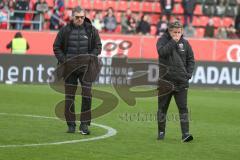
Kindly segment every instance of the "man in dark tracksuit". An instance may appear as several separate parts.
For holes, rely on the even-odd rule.
[[[76,91],[77,90],[78,80],[81,84],[82,92],[82,103],[80,121],[81,121],[80,128],[80,134],[90,134],[88,127],[91,121],[91,91],[92,81],[86,81],[86,72],[91,66],[93,61],[91,61],[92,57],[97,57],[101,52],[102,46],[100,38],[98,33],[96,29],[92,26],[90,20],[84,16],[86,16],[85,10],[79,7],[73,9],[73,18],[71,22],[62,28],[58,33],[53,46],[54,52],[57,59],[60,64],[64,64],[65,96],[65,117],[67,122],[68,128],[68,133],[74,133],[76,125],[75,120],[76,120],[75,113],[75,108],[74,103]]]
[[[160,4],[162,12],[162,15],[166,15],[168,22],[170,21],[173,9],[174,9],[175,0],[160,0]]]
[[[193,15],[196,5],[196,0],[183,0],[182,3],[182,4],[184,11],[184,27],[188,25],[190,24],[188,23],[192,24],[193,20]]]
[[[194,55],[191,47],[188,41],[184,39],[182,35],[183,33],[183,27],[181,23],[176,21],[169,24],[168,29],[165,34],[158,39],[157,45],[157,49],[159,56],[159,63],[164,65],[168,68],[167,74],[163,73],[159,73],[161,78],[164,80],[166,80],[174,86],[172,91],[167,94],[163,95],[159,95],[158,100],[158,139],[163,141],[165,134],[166,118],[167,112],[172,95],[173,96],[178,107],[182,134],[182,138],[183,142],[187,142],[192,140],[193,138],[189,131],[189,124],[187,102],[187,94],[189,85],[188,80],[191,78],[194,67],[195,62],[194,61]],[[163,86],[158,87],[163,89]]]

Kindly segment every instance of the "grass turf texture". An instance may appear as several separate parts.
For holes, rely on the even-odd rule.
[[[157,98],[138,99],[136,106],[132,107],[129,106],[121,100],[118,106],[114,111],[94,120],[93,122],[109,126],[115,128],[118,132],[116,136],[101,140],[71,144],[31,147],[7,148],[0,148],[0,160],[4,160],[8,159],[15,160],[25,159],[38,160],[42,159],[47,160],[54,159],[65,160],[86,159],[96,160],[103,159],[129,159],[133,160],[160,159],[166,159],[170,160],[181,159],[185,160],[200,159],[239,159],[240,141],[239,137],[240,129],[240,121],[239,117],[240,113],[239,99],[240,91],[209,89],[190,89],[189,92],[188,102],[191,114],[190,130],[194,137],[194,141],[187,144],[181,142],[181,138],[179,122],[175,120],[174,116],[179,115],[174,101],[172,100],[168,113],[169,117],[167,124],[167,132],[164,141],[157,141],[157,125],[153,118],[146,118],[146,115],[154,115],[157,110]],[[86,138],[78,133],[72,134],[65,133],[66,129],[65,123],[61,121],[49,119],[41,119],[26,117],[16,117],[0,115],[0,145],[19,144],[42,143]],[[6,85],[0,84],[0,113],[10,113],[40,115],[54,117],[54,105],[63,99],[63,95],[56,92],[47,86],[43,85]],[[92,133],[88,138],[105,134],[106,130],[94,126],[90,126]],[[115,92],[111,87],[100,86],[95,87],[110,92]],[[94,98],[93,106],[100,102]],[[80,98],[78,98],[76,103],[80,104]],[[75,107],[78,112],[80,107]],[[140,118],[136,116],[140,114]]]

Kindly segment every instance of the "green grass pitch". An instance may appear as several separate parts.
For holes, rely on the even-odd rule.
[[[127,159],[134,160],[194,160],[203,160],[207,159],[212,160],[219,160],[240,159],[239,149],[240,151],[240,92],[235,90],[203,89],[194,88],[189,90],[188,103],[191,117],[190,130],[194,137],[194,141],[190,143],[182,143],[181,138],[179,122],[174,117],[179,112],[173,99],[168,112],[169,117],[167,124],[166,136],[164,141],[157,141],[157,124],[154,118],[149,118],[149,115],[155,116],[157,109],[157,97],[137,99],[137,106],[131,107],[121,100],[120,101],[117,108],[111,112],[94,120],[94,123],[106,125],[117,130],[117,135],[104,139],[93,141],[81,142],[72,144],[52,145],[30,147],[0,148],[0,160],[50,160],[54,159],[63,160],[89,160],[113,160]],[[107,130],[93,126],[90,127],[92,134],[88,136],[83,136],[78,133],[72,134],[65,133],[66,129],[65,123],[61,120],[47,119],[43,119],[28,117],[1,115],[1,113],[18,114],[38,115],[51,117],[55,116],[54,110],[55,104],[63,99],[64,95],[56,92],[46,85],[8,85],[0,84],[0,146],[6,145],[21,144],[46,143],[60,141],[81,139],[94,137],[105,134]],[[109,86],[96,86],[96,88],[114,93],[114,89]],[[80,111],[80,98],[77,98],[76,110]],[[98,104],[99,100],[93,99],[93,107]]]

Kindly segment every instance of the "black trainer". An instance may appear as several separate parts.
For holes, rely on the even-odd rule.
[[[184,134],[182,137],[182,142],[189,142],[193,140],[193,136],[190,134]]]
[[[68,126],[67,134],[68,133],[75,133],[75,126]]]
[[[83,135],[89,135],[90,133],[89,128],[88,130],[88,125],[86,124],[80,124],[79,130],[80,128],[80,133]]]
[[[157,140],[163,140],[165,136],[165,133],[163,132],[159,132]]]

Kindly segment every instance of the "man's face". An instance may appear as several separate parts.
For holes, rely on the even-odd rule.
[[[179,41],[183,33],[183,29],[181,28],[174,28],[170,30],[169,31],[169,32],[172,38],[177,42]]]
[[[82,25],[84,21],[85,17],[85,13],[83,11],[81,12],[75,12],[73,16],[73,23],[78,26]]]

